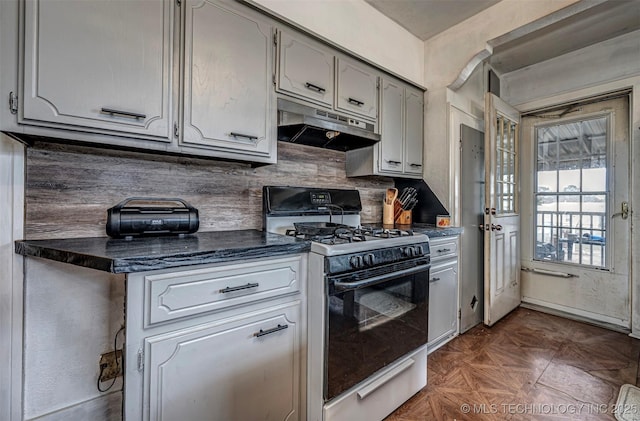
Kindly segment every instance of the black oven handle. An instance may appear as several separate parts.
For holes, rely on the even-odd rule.
[[[401,270],[355,282],[341,282],[337,281],[333,283],[336,290],[342,292],[350,290],[355,290],[375,285],[401,276],[411,275],[416,273],[428,271],[431,265],[427,264],[425,265],[421,265],[407,269]]]

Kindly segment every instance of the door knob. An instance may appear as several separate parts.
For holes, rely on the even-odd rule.
[[[491,230],[494,231],[500,231],[502,230],[502,226],[501,225],[497,225],[491,224]]]
[[[622,202],[621,205],[621,212],[613,214],[612,217],[613,218],[617,216],[621,216],[622,219],[628,219],[629,213],[629,206],[628,202]]]

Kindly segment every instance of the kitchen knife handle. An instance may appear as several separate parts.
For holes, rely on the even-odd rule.
[[[103,107],[100,112],[104,114],[108,114],[113,117],[114,116],[120,116],[124,117],[133,118],[137,120],[142,119],[146,119],[147,116],[144,114],[138,113],[119,110],[111,108],[107,108]]]
[[[233,287],[228,287],[224,288],[219,291],[221,293],[227,293],[248,289],[255,288],[259,287],[259,283],[248,283],[245,285]]]
[[[253,335],[256,337],[260,337],[274,333],[288,328],[288,325],[285,324],[283,325],[278,324],[276,327],[269,329],[265,330],[261,329],[256,333]]]
[[[230,132],[229,135],[230,136],[235,138],[240,137],[249,139],[251,141],[257,140],[259,138],[256,136],[250,135],[234,132]]]
[[[308,82],[306,82],[305,85],[308,89],[318,91],[316,92],[322,93],[326,92],[326,89]]]
[[[350,103],[359,106],[363,106],[364,104],[364,102],[358,100],[350,97],[348,99],[349,104]]]

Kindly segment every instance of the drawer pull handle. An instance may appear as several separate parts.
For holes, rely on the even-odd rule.
[[[411,163],[410,162],[410,166],[413,167],[422,167],[422,165],[421,164]]]
[[[435,282],[440,280],[442,278],[433,278],[429,281],[431,282]]]
[[[357,106],[363,106],[364,104],[364,102],[358,100],[350,97],[348,98],[348,102]]]
[[[110,108],[103,108],[105,107],[101,108],[101,113],[106,114],[108,114],[113,117],[114,116],[119,116],[133,118],[137,120],[140,119],[146,119],[146,115],[144,114],[137,113],[124,111]]]
[[[240,137],[249,139],[251,141],[257,140],[258,138],[257,136],[249,135],[235,132],[231,132],[230,131],[229,136],[236,138]]]
[[[402,163],[401,161],[389,160],[387,160],[388,163],[394,165],[398,165]]]
[[[324,93],[326,90],[326,89],[308,82],[306,82],[305,85],[308,89],[313,90],[320,93]]]
[[[278,324],[276,327],[267,330],[259,329],[261,330],[253,335],[256,337],[260,337],[277,332],[288,328],[288,325],[282,325]]]
[[[259,287],[259,283],[248,283],[245,285],[233,287],[227,287],[218,291],[221,293],[228,293],[247,289]]]
[[[452,250],[447,248],[445,249],[438,249],[437,252],[440,253],[450,252]]]

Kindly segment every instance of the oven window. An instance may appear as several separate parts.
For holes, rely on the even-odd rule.
[[[427,267],[410,275],[398,276],[391,275],[384,281],[365,288],[336,291],[328,296],[328,335],[326,361],[325,399],[329,400],[350,388],[401,357],[427,343],[428,330],[428,279],[429,271]]]

